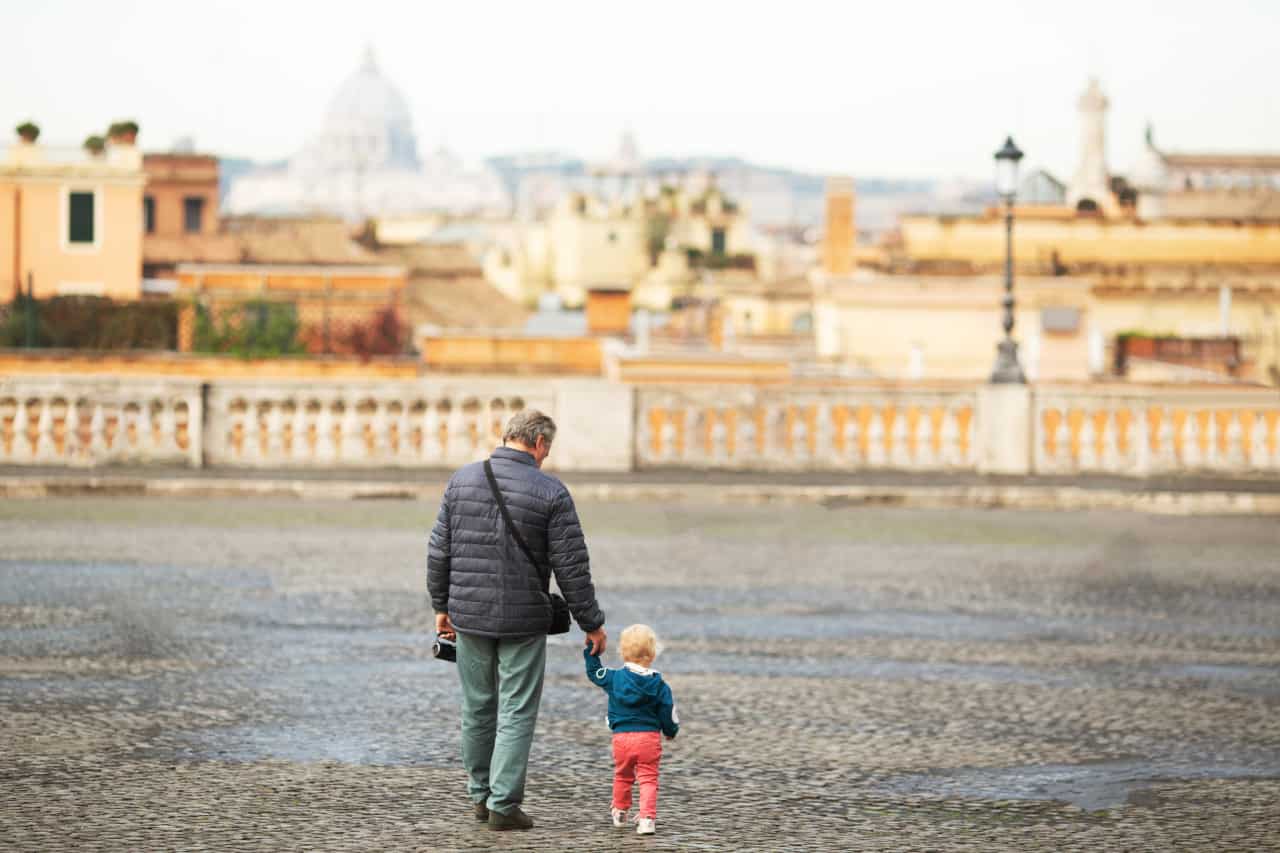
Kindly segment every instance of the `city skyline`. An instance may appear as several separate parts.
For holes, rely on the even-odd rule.
[[[1075,102],[1090,76],[1099,77],[1112,105],[1108,123],[1108,154],[1112,170],[1125,173],[1137,158],[1145,124],[1154,123],[1157,144],[1174,150],[1280,150],[1280,105],[1268,86],[1279,65],[1266,44],[1280,14],[1260,2],[1227,2],[1210,21],[1191,3],[1072,6],[1071,17],[1060,19],[1057,6],[991,2],[959,10],[942,4],[860,12],[791,3],[786,19],[716,4],[647,7],[644,17],[628,17],[580,4],[560,4],[555,14],[515,5],[424,9],[385,2],[365,3],[361,14],[315,15],[314,8],[286,2],[265,7],[217,0],[183,7],[144,2],[121,7],[55,2],[4,13],[20,40],[0,61],[15,85],[0,92],[0,116],[12,125],[32,118],[53,144],[75,144],[116,118],[138,119],[144,149],[162,149],[189,135],[201,151],[265,161],[292,157],[320,124],[334,89],[372,44],[384,73],[404,93],[423,150],[447,146],[470,160],[530,150],[556,150],[595,161],[611,156],[623,131],[635,133],[643,156],[730,156],[803,171],[911,178],[987,178],[992,152],[1009,132],[1027,153],[1027,167],[1045,167],[1065,181],[1074,170],[1079,130]],[[79,58],[78,62],[48,62],[50,55]]]

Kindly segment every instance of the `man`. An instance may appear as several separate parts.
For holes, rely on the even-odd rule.
[[[531,829],[534,823],[522,810],[527,763],[543,685],[546,637],[553,611],[536,565],[531,565],[505,525],[482,465],[479,461],[458,469],[448,484],[429,542],[428,583],[438,635],[455,640],[462,693],[462,748],[475,817],[496,830]],[[511,517],[534,557],[553,572],[571,613],[597,655],[606,649],[605,616],[596,603],[586,547],[573,500],[563,483],[539,470],[552,447],[557,428],[551,418],[533,409],[512,416],[503,435],[503,446],[494,450],[489,461]]]

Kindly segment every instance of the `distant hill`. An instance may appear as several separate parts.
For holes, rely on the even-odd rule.
[[[752,163],[739,157],[663,157],[645,161],[646,172],[655,176],[670,174],[714,174],[718,185],[730,196],[746,204],[755,225],[821,227],[824,215],[824,192],[827,175]],[[873,234],[893,227],[898,216],[907,212],[972,212],[989,201],[986,189],[969,183],[928,179],[903,179],[879,176],[856,176],[858,230]],[[551,179],[564,187],[589,187],[590,161],[562,152],[546,151],[542,152],[516,152],[487,159],[484,163],[498,174],[511,198],[521,198],[521,184],[530,178]],[[255,170],[285,168],[287,161],[257,162],[244,158],[222,157],[220,191],[224,199],[233,180]]]
[[[717,183],[726,193],[747,205],[752,221],[759,225],[819,226],[823,221],[825,175],[757,164],[735,157],[666,157],[647,160],[644,167],[650,175],[710,173],[715,175]],[[854,178],[858,196],[858,221],[860,230],[875,232],[892,226],[898,214],[908,210],[957,209],[955,205],[945,203],[938,197],[943,182],[929,179],[905,179],[871,176]],[[533,176],[562,178],[567,185],[584,182],[591,166],[587,161],[555,152],[529,152],[494,157],[485,162],[500,175],[512,197],[520,197],[520,183]]]

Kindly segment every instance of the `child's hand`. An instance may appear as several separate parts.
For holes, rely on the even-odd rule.
[[[590,648],[592,654],[598,656],[604,653],[606,646],[607,634],[602,626],[594,631],[586,634],[585,645]]]

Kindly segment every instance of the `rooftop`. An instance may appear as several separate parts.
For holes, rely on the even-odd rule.
[[[1263,153],[1165,153],[1164,158],[1168,165],[1176,167],[1202,169],[1212,168],[1280,170],[1280,154]]]

